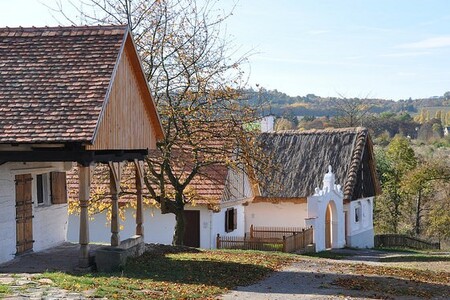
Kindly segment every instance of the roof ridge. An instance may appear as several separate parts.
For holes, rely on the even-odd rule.
[[[344,199],[351,200],[354,188],[357,180],[357,176],[362,160],[364,154],[364,150],[366,143],[368,134],[368,130],[361,130],[357,135],[354,142],[352,152],[350,166],[347,172],[347,176],[345,181],[345,185],[343,190],[344,194]]]
[[[344,128],[331,128],[321,129],[299,130],[287,130],[272,132],[265,132],[261,134],[274,135],[302,135],[315,134],[313,135],[322,134],[347,133],[358,133],[362,132],[367,131],[367,128],[363,127],[348,127]]]
[[[67,26],[41,26],[21,27],[23,26],[13,27],[6,26],[4,27],[0,27],[0,30],[13,31],[26,31],[47,30],[51,30],[49,31],[58,30],[78,30],[93,29],[91,30],[100,29],[109,29],[107,28],[114,29],[125,28],[129,26],[126,24],[117,24],[103,25],[99,24],[97,25],[85,25],[73,26],[75,25]]]

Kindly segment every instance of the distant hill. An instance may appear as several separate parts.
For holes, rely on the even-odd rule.
[[[277,116],[285,115],[298,116],[332,116],[336,115],[335,104],[340,98],[332,97],[323,97],[312,94],[308,94],[304,96],[299,96],[293,97],[277,90],[268,90],[262,89],[258,91],[252,89],[244,90],[244,93],[249,100],[254,104],[263,103],[265,108],[264,114],[272,113]],[[412,115],[418,112],[422,109],[450,111],[450,92],[447,92],[443,95],[420,99],[409,99],[397,101],[373,98],[365,99],[365,101],[370,108],[370,113],[379,114],[385,112],[407,112]]]

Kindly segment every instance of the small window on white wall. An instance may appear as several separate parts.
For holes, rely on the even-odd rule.
[[[359,204],[358,203],[355,207],[354,215],[355,217],[355,223],[356,223],[360,222],[361,218],[361,205]]]
[[[225,213],[225,232],[231,232],[237,229],[237,209],[233,208],[228,208]]]
[[[49,205],[50,203],[50,189],[49,178],[49,174],[45,173],[47,174],[40,174],[36,175],[36,183],[37,201],[37,205]]]

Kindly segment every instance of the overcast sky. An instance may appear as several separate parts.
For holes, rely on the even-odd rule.
[[[335,96],[339,94],[349,97],[373,97],[395,99],[419,98],[443,94],[450,89],[450,0],[250,0],[240,0],[227,24],[227,30],[242,52],[252,49],[255,54],[250,57],[250,82],[253,86],[257,83],[268,89],[276,89],[293,96],[311,93],[322,96]],[[0,0],[0,27],[60,25],[42,3],[53,4],[53,0]],[[227,9],[236,1],[232,0],[220,0],[217,5]]]

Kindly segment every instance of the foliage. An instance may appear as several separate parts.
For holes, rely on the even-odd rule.
[[[406,113],[397,114],[387,113],[389,114],[384,113],[379,116],[373,115],[367,117],[363,125],[370,129],[372,135],[375,139],[383,135],[389,134],[382,139],[384,139],[394,137],[395,135],[400,134],[411,137],[416,139],[417,133],[416,129],[421,125],[414,121],[413,121],[410,115]]]
[[[429,203],[436,195],[436,191],[439,184],[443,182],[450,182],[450,168],[439,162],[430,162],[424,161],[419,164],[418,167],[411,170],[406,173],[401,183],[401,191],[408,199],[409,205],[414,212],[414,233],[419,236],[422,232],[421,221],[429,207]]]
[[[274,127],[275,131],[292,130],[294,129],[294,125],[293,122],[292,122],[287,119],[283,118],[278,118],[280,119],[276,119]]]
[[[7,285],[1,284],[0,282],[0,297],[10,294],[11,290],[9,286]]]
[[[145,183],[153,199],[160,204],[162,213],[175,213],[176,224],[172,243],[179,245],[183,245],[185,221],[184,206],[192,201],[187,192],[190,182],[200,175],[215,177],[210,174],[211,166],[223,165],[246,172],[254,166],[252,162],[263,154],[256,145],[256,132],[245,130],[245,125],[254,122],[258,116],[258,107],[251,106],[247,97],[243,97],[240,92],[245,81],[242,67],[246,60],[246,55],[232,58],[232,46],[223,30],[223,23],[233,13],[222,11],[214,7],[214,1],[178,0],[154,1],[86,0],[85,5],[93,10],[79,9],[83,20],[93,23],[127,23],[132,30],[138,50],[141,56],[146,76],[160,115],[165,135],[163,139],[157,143],[158,152],[146,160],[148,172],[145,177]],[[238,156],[235,151],[238,146],[240,151]]]
[[[378,148],[375,152],[377,165],[377,170],[381,183],[383,191],[382,195],[376,199],[375,208],[375,216],[374,218],[377,229],[380,233],[386,232],[399,233],[399,221],[402,215],[402,207],[405,201],[405,198],[400,189],[401,185],[401,181],[404,175],[415,167],[417,162],[414,152],[410,145],[408,139],[398,135],[390,142],[386,150]]]
[[[439,240],[444,239],[450,239],[450,184],[447,182],[442,190],[442,196],[439,200],[432,203],[429,213],[428,225],[426,230],[429,235],[438,237]]]
[[[129,260],[121,273],[113,274],[100,274],[70,275],[62,273],[44,273],[41,277],[51,279],[58,287],[73,291],[79,291],[95,290],[94,297],[105,297],[109,299],[176,299],[211,298],[237,286],[249,285],[263,278],[269,273],[296,259],[294,255],[275,253],[267,253],[256,251],[217,251],[186,252],[170,253],[157,253],[147,252],[141,257]]]

